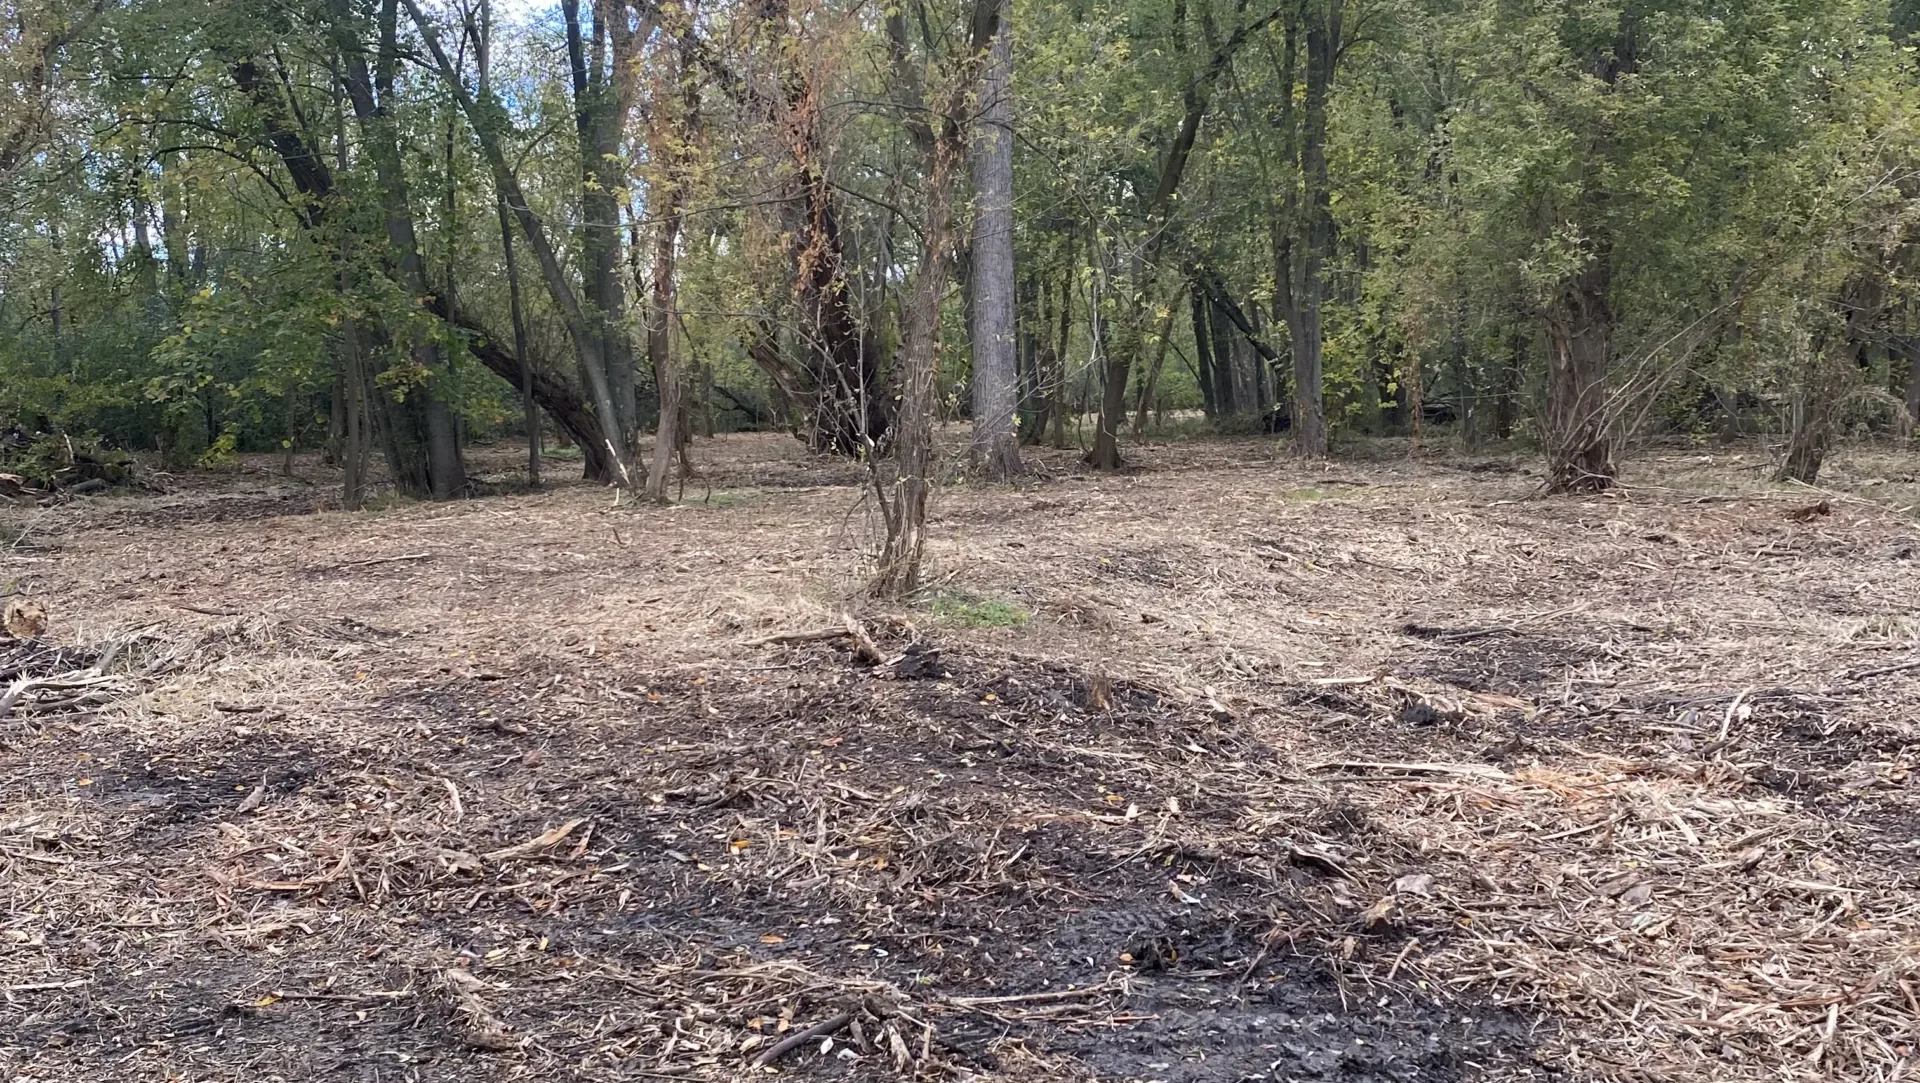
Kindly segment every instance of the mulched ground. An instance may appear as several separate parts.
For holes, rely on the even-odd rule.
[[[937,506],[936,589],[926,608],[861,612],[882,664],[835,638],[864,543],[858,484],[771,436],[704,446],[714,490],[673,511],[618,509],[586,487],[370,513],[264,517],[306,490],[262,477],[40,512],[15,574],[55,617],[46,643],[0,643],[0,690],[31,677],[99,682],[24,694],[0,725],[0,1060],[10,1079],[552,1079],[937,1078],[1015,1080],[1893,1079],[1910,1072],[1918,993],[1913,790],[1920,529],[1844,494],[1798,521],[1812,497],[1769,493],[1739,478],[1587,501],[1537,499],[1520,464],[1486,459],[1289,464],[1256,441],[1146,447],[1129,477],[1083,478],[1059,455],[1023,489],[948,489]],[[969,627],[981,599],[1028,615],[1021,628]]]

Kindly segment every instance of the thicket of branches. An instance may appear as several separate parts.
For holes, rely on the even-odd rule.
[[[497,433],[539,431],[528,470],[557,435],[589,476],[662,501],[716,428],[784,426],[822,452],[865,457],[886,515],[892,586],[911,588],[939,419],[971,416],[976,467],[998,477],[1020,469],[1020,442],[1081,440],[1094,467],[1119,468],[1130,436],[1174,411],[1201,410],[1216,426],[1281,430],[1303,456],[1327,455],[1342,433],[1409,433],[1443,422],[1464,440],[1529,439],[1561,491],[1605,489],[1632,437],[1653,429],[1773,433],[1783,475],[1812,481],[1833,442],[1862,426],[1905,431],[1920,407],[1920,324],[1915,317],[1915,13],[1871,0],[907,0],[885,8],[843,0],[564,0],[557,9],[498,9],[484,0],[22,0],[0,33],[0,428],[82,434],[189,463],[241,450],[321,447],[346,469],[346,503],[364,500],[372,456],[403,493],[444,498],[464,489],[463,447]]]

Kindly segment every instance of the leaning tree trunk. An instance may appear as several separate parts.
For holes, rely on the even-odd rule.
[[[595,0],[590,35],[583,34],[579,0],[563,0],[562,9],[569,57],[581,175],[580,196],[583,297],[591,331],[598,337],[614,418],[607,427],[630,455],[637,444],[638,429],[633,350],[626,329],[628,302],[624,281],[620,192],[626,184],[620,146],[634,97],[637,68],[626,4]]]
[[[972,378],[973,410],[972,455],[990,478],[1003,479],[1018,473],[1021,467],[1016,424],[1018,385],[1016,342],[1011,75],[1012,49],[1008,0],[996,0],[998,25],[984,71],[979,132],[975,143],[973,170],[977,205],[973,234]]]
[[[494,180],[498,195],[511,209],[536,260],[549,294],[562,316],[580,360],[580,366],[592,396],[598,446],[607,450],[609,476],[631,491],[644,485],[643,467],[634,460],[612,420],[618,417],[607,373],[602,341],[570,283],[540,216],[532,210],[506,158],[497,127],[501,114],[496,101],[476,102],[447,55],[432,24],[419,7],[418,0],[403,1],[448,89],[468,120]]]

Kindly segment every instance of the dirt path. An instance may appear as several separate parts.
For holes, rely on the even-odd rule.
[[[1647,488],[1599,501],[1544,500],[1505,462],[1263,463],[1263,444],[1209,443],[1144,449],[1134,476],[1078,477],[1063,456],[1024,489],[948,490],[937,505],[939,587],[923,608],[866,614],[886,664],[867,665],[841,641],[762,642],[774,634],[832,628],[860,570],[856,479],[774,437],[736,437],[706,451],[714,492],[671,511],[619,509],[588,487],[353,515],[313,511],[316,490],[266,477],[198,480],[180,495],[72,506],[45,516],[0,572],[46,602],[63,655],[0,639],[0,691],[35,669],[81,669],[109,650],[110,705],[35,689],[0,726],[0,1063],[10,1079],[742,1079],[775,1049],[779,1072],[821,1078],[953,1077],[1010,1080],[1894,1079],[1906,1074],[1920,1017],[1912,767],[1920,662],[1920,528],[1848,500],[1796,522],[1808,498]]]

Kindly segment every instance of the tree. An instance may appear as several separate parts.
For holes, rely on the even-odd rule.
[[[976,38],[987,35],[991,49],[983,67],[979,129],[973,148],[973,170],[976,201],[972,245],[973,298],[972,329],[973,455],[989,477],[1003,479],[1020,472],[1017,424],[1016,277],[1014,254],[1013,185],[1012,33],[1009,0],[981,0],[976,6],[981,16],[992,20],[996,28],[989,36],[976,29]]]

